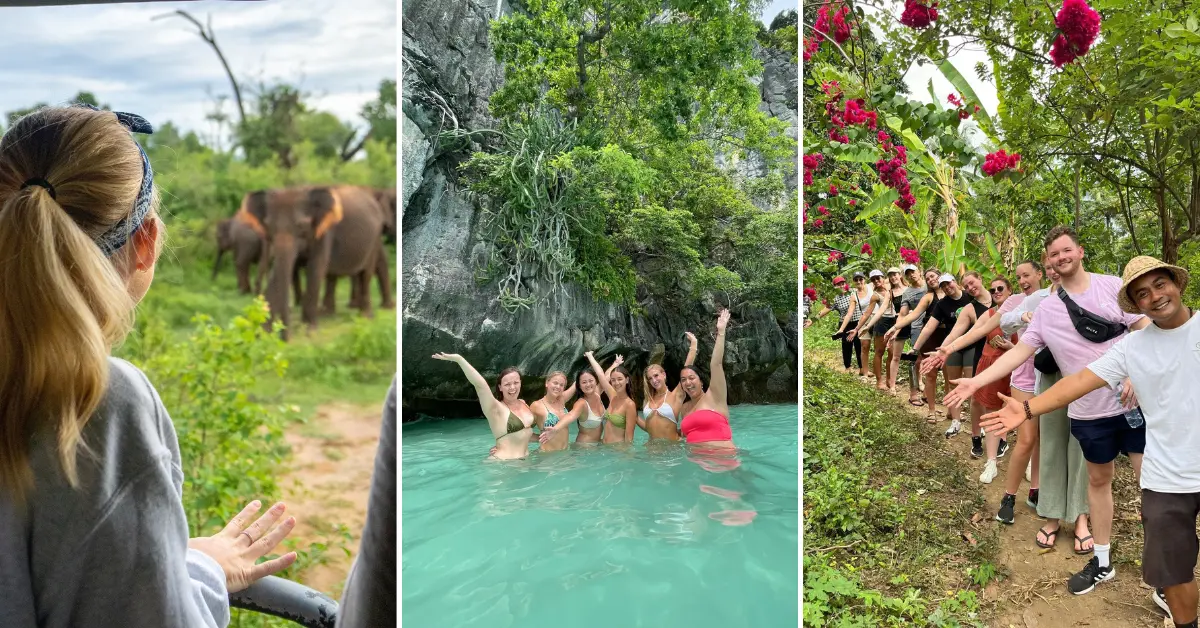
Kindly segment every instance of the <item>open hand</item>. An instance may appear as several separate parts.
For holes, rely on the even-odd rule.
[[[973,378],[962,378],[949,381],[949,383],[955,386],[953,390],[946,394],[943,403],[947,408],[955,407],[971,397],[980,387]]]
[[[623,364],[624,360],[623,356],[618,354],[615,358],[613,365],[615,367],[617,367]]]
[[[852,330],[846,335],[846,339],[849,341],[854,341],[857,333],[857,330]]]
[[[887,343],[892,343],[900,330],[896,327],[892,327],[883,335]]]
[[[945,356],[938,354],[925,356],[921,363],[921,374],[926,375],[937,370],[942,367],[945,361]]]
[[[690,344],[696,344],[697,340],[696,336],[690,331],[684,333]],[[805,322],[809,325],[811,325],[811,320]]]
[[[550,428],[541,432],[539,436],[539,443],[545,443],[554,437],[558,433],[557,430],[559,428]]]
[[[462,357],[458,354],[449,354],[440,352],[433,355],[433,359],[448,361],[458,361]]]
[[[253,524],[246,526],[253,514],[259,510],[261,503],[256,499],[248,505],[229,522],[226,527],[214,536],[189,539],[188,546],[211,557],[220,565],[226,576],[228,592],[233,593],[243,590],[255,581],[283,570],[295,562],[297,555],[294,551],[274,559],[256,564],[257,560],[271,552],[295,527],[295,517],[289,517],[272,529],[286,509],[285,503],[277,503]]]
[[[1023,403],[998,392],[998,397],[1002,400],[1003,404],[999,410],[985,414],[981,418],[980,426],[990,434],[1004,434],[1016,428],[1026,420]]]
[[[718,317],[717,324],[717,330],[724,330],[726,327],[730,319],[730,313],[728,309],[722,309]]]

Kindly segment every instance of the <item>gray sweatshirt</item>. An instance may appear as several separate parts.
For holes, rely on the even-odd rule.
[[[33,440],[32,461],[37,485],[20,512],[10,498],[0,494],[0,626],[7,628],[225,628],[230,618],[224,573],[213,559],[188,547],[189,533],[182,501],[183,474],[175,429],[155,389],[141,371],[126,361],[110,358],[110,384],[100,407],[84,429],[83,439],[91,455],[81,448],[78,459],[79,489],[72,489],[61,475],[52,435],[41,435]]]

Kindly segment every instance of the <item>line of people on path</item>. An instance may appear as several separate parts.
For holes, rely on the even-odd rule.
[[[1019,292],[1014,294],[1006,277],[996,277],[985,292],[978,273],[963,274],[962,289],[951,274],[926,273],[926,293],[910,308],[902,296],[900,313],[883,336],[886,343],[913,335],[919,373],[923,374],[931,424],[940,421],[933,405],[938,371],[945,377],[944,404],[952,422],[946,437],[958,433],[960,404],[970,402],[974,457],[988,456],[980,481],[989,482],[997,475],[996,460],[1005,451],[1004,434],[1018,432],[996,519],[1011,525],[1023,469],[1031,485],[1027,503],[1045,521],[1033,540],[1039,548],[1054,547],[1062,521],[1075,521],[1074,551],[1092,558],[1066,582],[1069,592],[1081,596],[1115,576],[1111,547],[1114,509],[1112,487],[1117,456],[1128,456],[1141,489],[1141,514],[1145,538],[1142,553],[1143,580],[1154,589],[1151,599],[1170,615],[1175,625],[1197,627],[1198,590],[1193,575],[1200,547],[1195,528],[1200,510],[1200,433],[1189,425],[1200,406],[1200,325],[1181,299],[1189,279],[1188,270],[1142,255],[1128,262],[1121,277],[1090,272],[1084,268],[1085,251],[1073,229],[1060,225],[1046,234],[1042,262],[1027,260],[1016,268]],[[881,302],[873,293],[835,308],[843,317],[842,329],[860,330],[869,305]],[[916,321],[924,323],[920,333],[910,331]],[[913,379],[911,401],[920,383]],[[861,301],[863,315],[852,315]]]
[[[496,443],[488,457],[503,460],[523,459],[528,456],[535,428],[538,432],[539,451],[557,451],[569,448],[570,425],[577,427],[575,443],[581,445],[633,443],[636,427],[646,431],[650,438],[671,441],[685,440],[688,444],[703,443],[706,448],[729,450],[734,449],[727,399],[727,384],[723,368],[726,330],[730,316],[728,310],[721,310],[716,323],[716,336],[707,381],[693,364],[697,353],[697,339],[691,332],[687,333],[690,347],[676,388],[669,388],[665,369],[659,364],[650,364],[642,375],[645,397],[640,414],[632,392],[633,375],[623,366],[623,357],[618,355],[605,370],[590,351],[584,354],[590,368],[581,370],[569,388],[566,373],[557,370],[545,378],[545,396],[529,404],[521,399],[521,374],[515,366],[504,369],[500,374],[495,389],[462,355],[439,353],[432,358],[457,363],[474,387]],[[576,394],[580,394],[568,410],[568,403]]]

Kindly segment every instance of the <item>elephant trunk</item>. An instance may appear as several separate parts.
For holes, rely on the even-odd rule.
[[[285,327],[281,332],[281,338],[285,341],[289,340],[291,327],[290,304],[290,288],[297,255],[296,244],[293,237],[286,235],[279,235],[271,242],[272,260],[272,268],[266,291],[267,300],[271,314],[271,321],[268,321],[268,329],[272,320],[279,319]]]

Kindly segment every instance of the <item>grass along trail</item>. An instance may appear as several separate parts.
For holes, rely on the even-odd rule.
[[[1111,546],[1116,576],[1086,595],[1074,596],[1066,588],[1067,579],[1086,564],[1093,554],[1077,555],[1073,552],[1073,524],[1064,522],[1053,549],[1045,550],[1034,545],[1035,533],[1044,522],[1025,502],[1029,485],[1024,479],[1018,492],[1014,523],[1008,526],[994,519],[1004,492],[1004,484],[1010,456],[1006,454],[998,462],[998,476],[988,485],[977,480],[986,460],[971,458],[970,415],[964,408],[962,432],[947,440],[941,435],[949,425],[944,406],[937,404],[943,419],[935,425],[925,424],[926,408],[909,406],[907,382],[899,383],[891,394],[876,390],[873,374],[869,383],[861,383],[864,395],[892,395],[896,408],[905,410],[915,425],[945,441],[946,447],[969,467],[968,480],[972,490],[983,496],[986,505],[971,517],[975,526],[997,535],[998,549],[995,559],[1000,579],[985,586],[979,596],[982,604],[990,608],[990,625],[1000,628],[1119,627],[1149,627],[1174,626],[1150,599],[1151,590],[1141,580],[1142,529],[1137,515],[1140,498],[1130,461],[1124,456],[1118,458],[1114,491],[1115,514]],[[807,344],[804,361],[816,361],[837,373],[845,373],[839,352]],[[905,377],[906,363],[901,362],[901,378]],[[933,481],[946,482],[945,478],[931,477]],[[941,395],[941,380],[939,376],[939,399]],[[852,376],[857,378],[856,363]]]

